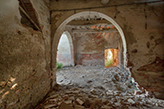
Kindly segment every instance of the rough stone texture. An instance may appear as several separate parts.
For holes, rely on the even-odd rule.
[[[149,71],[151,71],[155,68],[147,68],[148,70],[140,71],[136,70],[143,67],[141,66],[147,66],[153,62],[154,62],[157,57],[159,57],[161,61],[162,60],[164,59],[164,53],[163,49],[164,43],[162,43],[164,39],[163,35],[164,33],[164,24],[163,26],[164,21],[164,17],[163,15],[164,11],[163,9],[164,5],[163,1],[158,3],[139,4],[119,6],[115,7],[116,6],[106,8],[90,9],[81,10],[63,11],[52,11],[51,16],[51,20],[53,24],[51,29],[52,31],[52,35],[53,43],[56,43],[54,39],[58,40],[60,36],[54,38],[54,34],[60,24],[70,16],[80,12],[86,11],[90,12],[91,11],[100,12],[110,17],[116,21],[122,29],[125,35],[125,37],[127,45],[127,57],[130,64],[128,65],[132,65],[132,74],[136,81],[141,85],[154,93],[159,98],[160,98],[164,99],[163,93],[164,89],[163,80],[163,76],[158,77],[160,76],[154,75],[156,74],[163,75],[164,71],[156,71],[153,73],[149,73]],[[55,0],[51,0],[51,10],[70,9],[72,9],[72,7],[77,8],[85,8],[93,6],[102,6],[100,2],[100,1],[95,0],[89,1],[82,1],[68,0],[66,4],[64,0],[57,1]],[[125,0],[119,0],[115,1],[111,0],[109,4],[105,5],[113,5],[130,3],[134,3],[134,1],[132,0],[127,1]],[[147,75],[146,77],[140,75],[145,75],[149,74],[149,77],[154,78],[158,78],[155,83],[147,80],[148,79]],[[159,66],[155,66],[156,68],[154,69],[161,69],[162,65],[161,63]],[[148,82],[146,83],[151,84],[153,84],[149,87],[147,87],[144,83]],[[157,88],[152,86],[161,86],[159,90],[155,90]],[[51,52],[55,53],[55,49]],[[140,3],[141,0],[136,1]],[[144,78],[145,79],[140,79],[140,78]],[[59,34],[61,33],[56,33]]]
[[[50,49],[50,26],[47,20],[49,17],[49,9],[47,6],[49,0],[37,0],[37,8],[35,3],[32,3],[36,12],[37,17],[41,26],[41,31],[34,31],[31,27],[27,27],[23,26],[20,22],[21,18],[19,10],[18,11],[19,4],[18,0],[0,0],[0,25],[1,23],[0,29],[1,33],[0,34],[0,87],[0,108],[3,109],[7,108],[8,109],[18,109],[16,108],[25,109],[30,109],[34,107],[37,103],[43,99],[50,89],[50,67],[49,63],[50,55],[49,53]]]

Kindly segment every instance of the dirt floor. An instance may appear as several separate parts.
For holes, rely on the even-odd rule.
[[[36,109],[164,109],[164,100],[161,100],[157,99],[152,95],[142,88],[137,88],[139,87],[138,85],[131,76],[130,72],[126,69],[121,69],[117,67],[106,68],[98,66],[83,66],[77,65],[79,66],[71,67],[66,67],[58,71],[56,75],[57,77],[57,82],[58,84],[54,90],[50,92],[47,96],[47,97],[41,104],[36,107]]]

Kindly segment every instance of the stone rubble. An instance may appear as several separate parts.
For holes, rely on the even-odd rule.
[[[58,87],[51,92],[50,92],[45,100],[39,105],[34,109],[163,109],[164,107],[164,100],[160,100],[155,98],[154,96],[150,96],[145,90],[141,89],[141,91],[137,86],[136,88],[137,83],[129,76],[130,72],[127,71],[129,70],[123,70],[116,67],[109,68],[107,69],[99,67],[91,67],[75,66],[77,67],[65,68],[64,68],[58,72],[57,72],[57,81],[59,85],[55,86]],[[58,77],[60,77],[64,78],[61,84],[60,80],[61,81]],[[71,81],[71,83],[67,84],[66,85],[67,81]]]

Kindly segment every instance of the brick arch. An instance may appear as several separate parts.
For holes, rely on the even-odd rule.
[[[55,66],[54,66],[56,62],[55,63],[56,55],[57,45],[61,36],[65,29],[66,24],[73,20],[74,19],[79,17],[80,16],[85,16],[90,14],[97,15],[97,14],[103,18],[110,22],[115,26],[118,31],[120,35],[122,40],[123,50],[123,67],[126,67],[126,63],[127,59],[126,55],[127,51],[127,46],[125,37],[123,31],[119,25],[110,17],[102,13],[93,11],[83,11],[85,12],[81,12],[74,14],[66,19],[60,24],[59,25],[54,34],[51,35],[54,36],[52,40],[52,57],[51,68],[55,68]]]

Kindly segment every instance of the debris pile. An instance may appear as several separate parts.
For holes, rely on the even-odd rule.
[[[35,108],[38,109],[118,109],[140,109],[144,108],[144,109],[148,108],[155,109],[160,109],[164,108],[164,101],[162,100],[157,99],[152,96],[149,96],[145,90],[141,90],[137,87],[137,83],[134,80],[130,75],[130,73],[128,70],[117,68],[119,67],[114,67],[106,69],[101,67],[89,67],[77,66],[75,67],[65,68],[57,72],[57,83],[59,84],[52,92],[48,94],[47,98],[39,105]]]
[[[105,96],[109,96],[107,98],[103,98],[98,94],[92,94],[92,90],[91,92],[84,92],[84,90],[81,90],[77,88],[68,89],[68,87],[63,86],[62,88],[60,85],[58,91],[54,91],[50,93],[46,99],[45,98],[44,102],[37,106],[36,109],[88,109],[117,109],[115,108],[122,109],[145,109],[149,108],[154,109],[163,109],[164,107],[164,101],[153,98],[146,97],[142,96],[128,95],[122,95],[121,92],[111,91],[110,94],[109,94]]]

